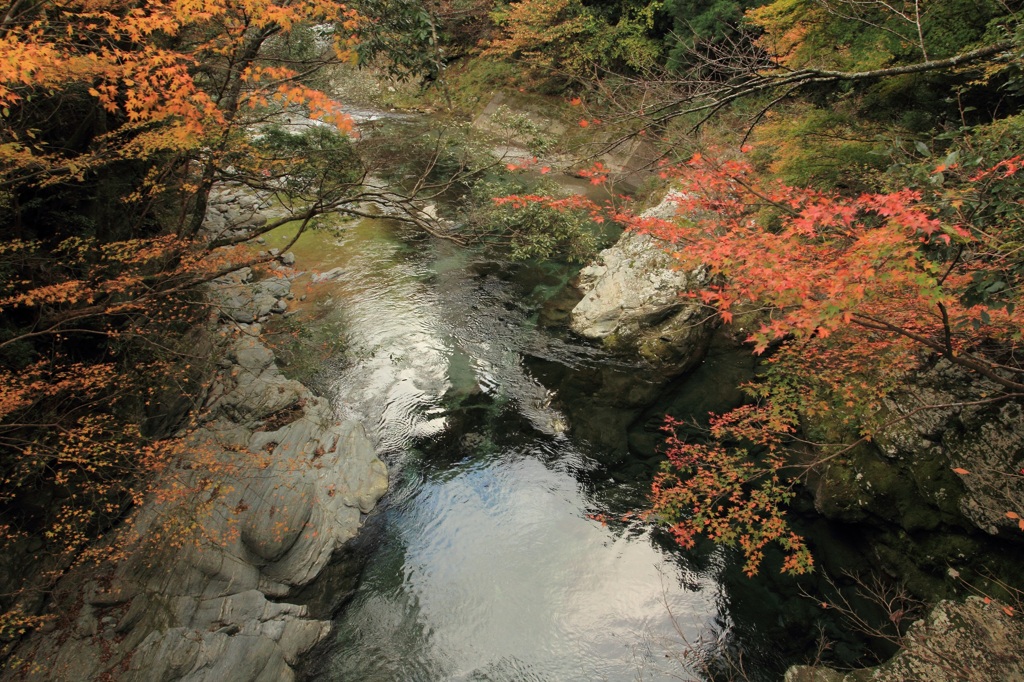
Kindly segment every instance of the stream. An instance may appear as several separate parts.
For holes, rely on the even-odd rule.
[[[729,342],[714,342],[706,361],[688,376],[669,383],[638,366],[570,336],[563,317],[574,302],[568,284],[576,269],[560,263],[516,264],[414,232],[385,219],[362,219],[339,230],[307,234],[294,247],[300,266],[333,272],[333,279],[318,286],[319,326],[340,331],[343,351],[321,368],[313,386],[333,402],[339,417],[362,421],[390,470],[390,488],[353,545],[360,577],[335,617],[331,634],[299,664],[303,679],[369,682],[439,681],[779,679],[788,665],[804,660],[816,640],[820,608],[799,593],[807,581],[780,576],[771,556],[758,580],[744,578],[736,553],[707,543],[685,553],[645,523],[622,515],[642,509],[658,464],[663,414],[698,419],[738,404],[737,385],[752,376],[755,367],[749,351]],[[847,634],[835,623],[828,634],[842,649]],[[269,235],[269,245],[288,241],[288,234]]]
[[[319,381],[341,415],[366,423],[391,474],[391,490],[361,531],[366,565],[354,595],[337,618],[329,640],[306,665],[309,680],[633,680],[694,679],[734,634],[720,575],[732,561],[715,549],[696,569],[674,549],[655,540],[646,524],[603,523],[595,517],[642,507],[654,466],[604,442],[592,442],[574,425],[591,407],[606,432],[610,425],[623,436],[639,410],[608,417],[607,387],[644,383],[639,369],[537,324],[537,313],[548,299],[562,290],[573,270],[562,265],[526,266],[495,262],[474,251],[439,240],[411,237],[386,220],[361,220],[316,255],[345,274],[331,285],[328,306],[344,331],[345,356],[323,371]],[[721,363],[709,360],[718,371],[699,372],[688,384],[695,408],[724,388]],[[766,663],[776,655],[765,646],[746,654]]]

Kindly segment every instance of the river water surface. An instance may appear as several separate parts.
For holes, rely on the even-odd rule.
[[[610,371],[626,382],[640,371],[535,324],[537,311],[572,272],[563,266],[529,267],[498,263],[440,240],[402,238],[387,221],[363,221],[342,232],[319,256],[325,268],[343,267],[343,275],[331,284],[329,305],[344,331],[345,358],[321,378],[340,415],[366,423],[392,475],[391,491],[365,526],[366,567],[354,596],[338,616],[330,641],[319,649],[310,676],[315,679],[374,681],[413,680],[628,680],[695,679],[716,644],[730,638],[730,623],[718,577],[724,562],[713,556],[698,571],[686,565],[677,552],[654,541],[644,525],[604,524],[599,516],[640,505],[652,470],[636,480],[617,474],[616,462],[629,455],[590,441],[559,405],[586,406],[589,375]],[[557,386],[545,385],[537,374],[558,375]],[[575,384],[580,395],[566,395],[558,389]]]

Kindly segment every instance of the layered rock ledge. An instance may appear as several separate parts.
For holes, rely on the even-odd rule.
[[[22,644],[9,663],[4,678],[30,680],[125,680],[134,682],[209,681],[223,682],[286,681],[295,678],[291,665],[329,632],[330,623],[310,618],[305,606],[289,603],[288,597],[313,580],[359,528],[362,515],[369,512],[387,489],[387,472],[360,423],[337,420],[329,403],[279,372],[273,352],[259,341],[260,324],[240,324],[240,319],[260,319],[268,303],[288,300],[289,281],[283,278],[247,286],[245,273],[233,277],[229,288],[214,295],[226,324],[220,329],[232,337],[202,408],[199,426],[184,436],[180,452],[163,473],[160,486],[114,543],[124,547],[101,566],[81,566],[61,581],[50,603],[57,620]]]

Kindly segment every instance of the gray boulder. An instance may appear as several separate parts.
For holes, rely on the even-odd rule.
[[[221,318],[243,324],[251,323],[274,312],[279,300],[290,294],[291,282],[285,277],[273,277],[251,284],[247,281],[251,274],[247,267],[237,273],[232,273],[216,280],[208,290],[208,301],[218,312]]]
[[[600,341],[613,348],[637,352],[650,362],[684,371],[701,360],[718,320],[708,308],[682,294],[700,289],[709,283],[710,277],[705,268],[687,272],[679,269],[663,244],[650,235],[626,232],[613,247],[600,252],[597,262],[581,270],[577,285],[585,295],[571,312],[571,329],[585,337]],[[670,196],[644,216],[668,217],[674,214],[675,205]]]

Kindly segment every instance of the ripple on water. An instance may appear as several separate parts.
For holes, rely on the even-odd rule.
[[[651,543],[648,535],[626,536],[611,531],[582,514],[589,501],[571,475],[550,468],[531,453],[508,451],[489,459],[465,464],[456,475],[432,477],[418,482],[416,492],[387,511],[385,544],[392,559],[371,564],[369,577],[341,623],[332,670],[339,679],[383,679],[466,680],[531,679],[560,680],[593,679],[632,680],[643,661],[650,668],[649,641],[671,639],[681,646],[676,625],[694,642],[708,631],[717,612],[714,582],[686,573]],[[374,631],[406,654],[388,658],[385,673],[376,646],[360,652],[353,639]],[[660,679],[656,670],[647,669],[644,679]],[[679,616],[674,625],[668,609]]]
[[[664,656],[667,644],[681,648],[680,634],[692,642],[718,629],[717,585],[711,577],[686,571],[644,533],[616,533],[586,516],[597,504],[577,478],[597,466],[564,435],[565,417],[551,407],[553,395],[529,371],[522,358],[540,348],[550,356],[572,354],[548,345],[529,326],[504,281],[472,275],[454,265],[460,257],[437,245],[447,267],[431,274],[427,250],[403,253],[370,234],[354,235],[353,244],[372,245],[377,255],[355,254],[344,263],[351,281],[338,292],[352,363],[333,378],[334,397],[341,410],[372,425],[381,452],[390,453],[394,484],[387,504],[374,524],[378,536],[360,588],[336,623],[325,673],[331,679],[367,682],[404,680],[629,680],[686,679],[680,668]],[[439,463],[412,447],[422,439],[446,433],[459,400],[473,395],[490,405],[483,433],[454,458],[440,452]]]

